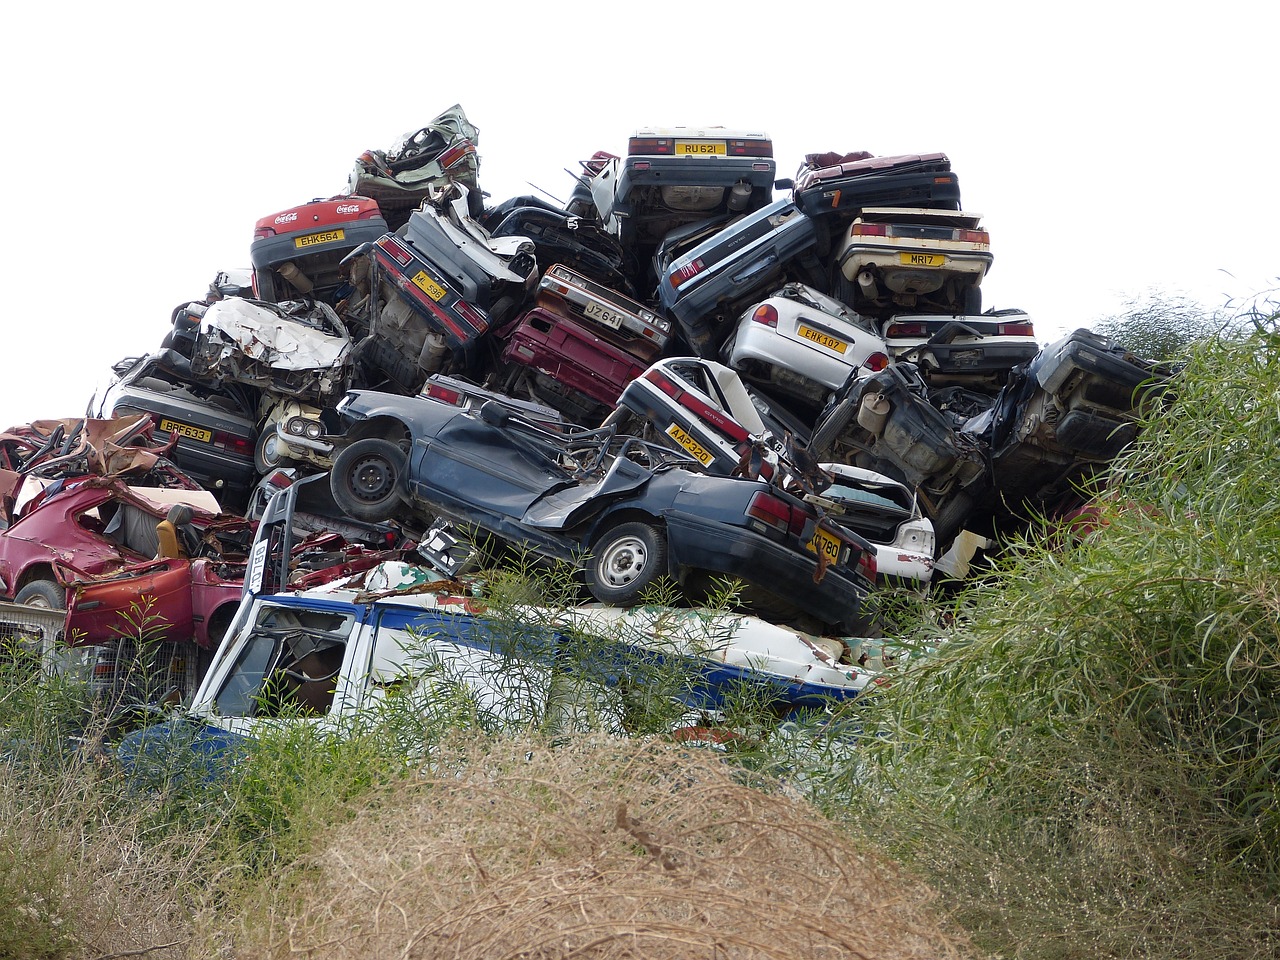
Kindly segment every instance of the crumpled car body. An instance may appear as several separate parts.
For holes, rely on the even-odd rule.
[[[366,150],[357,158],[349,180],[349,194],[376,199],[391,229],[397,230],[432,190],[451,180],[476,189],[480,158],[476,150],[479,131],[467,118],[460,105],[455,104],[438,115],[424,127],[403,134],[386,150]]]
[[[687,458],[607,429],[553,434],[487,405],[475,413],[417,398],[353,390],[337,408],[349,425],[347,442],[329,478],[339,504],[362,498],[377,450],[400,462],[399,473],[370,507],[393,512],[401,496],[428,523],[442,516],[544,557],[579,564],[591,553],[586,569],[589,588],[602,602],[613,602],[630,589],[611,590],[604,564],[623,528],[637,524],[658,535],[632,556],[650,578],[666,574],[689,589],[704,575],[741,579],[762,608],[801,611],[828,626],[853,634],[863,624],[861,607],[874,575],[875,547],[849,530],[826,522],[801,500],[764,481],[712,476],[686,469]],[[392,435],[406,444],[407,460],[390,452]]]
[[[312,301],[288,301],[278,304],[232,297],[212,303],[204,315],[201,333],[191,359],[192,376],[216,382],[234,381],[277,394],[324,404],[343,394],[350,380],[352,342],[345,325],[329,305]]]

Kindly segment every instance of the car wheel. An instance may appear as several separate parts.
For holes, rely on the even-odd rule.
[[[653,525],[643,522],[627,522],[614,527],[596,540],[586,573],[587,585],[590,592],[599,602],[620,606],[632,605],[639,599],[641,594],[665,572],[667,547],[665,535]]]
[[[15,598],[15,603],[54,610],[63,610],[66,606],[66,589],[52,580],[42,580],[31,581],[19,591]]]
[[[254,460],[255,468],[260,476],[264,476],[281,467],[293,465],[296,461],[282,453],[287,448],[272,424],[262,430],[255,445]]]
[[[846,398],[839,401],[817,425],[808,444],[808,451],[814,457],[820,459],[827,455],[841,434],[852,420],[854,409],[852,399]]]
[[[368,522],[381,522],[392,518],[401,499],[406,466],[406,454],[398,445],[384,438],[366,438],[350,444],[336,457],[330,476],[331,491],[335,502],[344,513],[355,519]]]
[[[981,314],[982,306],[982,293],[980,287],[974,285],[964,287],[961,295],[962,303],[962,307],[961,312],[966,316],[975,316]]]

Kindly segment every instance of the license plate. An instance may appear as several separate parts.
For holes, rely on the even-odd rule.
[[[841,354],[846,352],[848,346],[847,342],[800,324],[797,331],[799,336]]]
[[[419,271],[412,279],[412,282],[430,297],[434,301],[440,301],[444,296],[446,292],[445,288],[440,285],[433,280],[423,271]]]
[[[213,434],[211,430],[200,428],[166,419],[161,419],[159,429],[185,437],[204,442],[211,442]]]
[[[587,317],[613,329],[619,329],[623,321],[623,314],[610,310],[593,301],[588,301],[584,306],[584,313]]]
[[[673,439],[684,449],[704,466],[710,465],[715,456],[678,425],[673,423],[666,429],[665,433]]]
[[[832,563],[838,563],[840,558],[842,543],[840,539],[817,527],[811,540],[806,546],[809,551],[816,554],[820,551]]]
[[[295,248],[300,249],[343,240],[345,236],[344,229],[336,229],[303,236],[295,238]]]
[[[675,141],[675,155],[696,156],[727,156],[726,144],[722,141]]]
[[[931,253],[901,252],[899,255],[900,263],[904,265],[926,267],[937,267],[944,266],[948,260],[944,254]]]

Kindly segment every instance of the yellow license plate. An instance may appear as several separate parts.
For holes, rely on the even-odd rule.
[[[704,466],[710,465],[715,456],[678,425],[673,423],[666,429],[665,433],[673,439],[684,449]]]
[[[440,301],[444,296],[446,292],[445,288],[440,285],[433,280],[423,271],[419,271],[412,279],[412,282],[430,297],[433,301]]]
[[[828,559],[831,563],[838,563],[840,558],[842,543],[838,538],[819,528],[815,530],[813,538],[805,547],[811,552],[818,553],[819,549]]]
[[[344,229],[335,229],[318,233],[295,238],[295,248],[300,249],[343,240],[345,236]]]
[[[159,429],[185,437],[204,442],[211,442],[213,434],[211,430],[200,428],[166,419],[161,419]]]
[[[948,259],[944,254],[916,252],[901,252],[899,255],[900,263],[907,266],[930,267],[937,267],[944,266]]]
[[[847,351],[848,343],[842,340],[800,324],[797,331],[799,336],[809,340],[843,355]]]
[[[725,143],[721,141],[675,141],[675,155],[692,156],[725,156],[727,152]]]

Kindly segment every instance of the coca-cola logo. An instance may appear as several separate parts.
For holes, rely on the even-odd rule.
[[[335,207],[335,212],[340,215],[355,214],[359,213],[360,209],[358,205],[354,204],[342,204]]]
[[[294,212],[280,214],[276,217],[274,222],[278,225],[295,221],[298,219],[298,215],[296,211]]]

